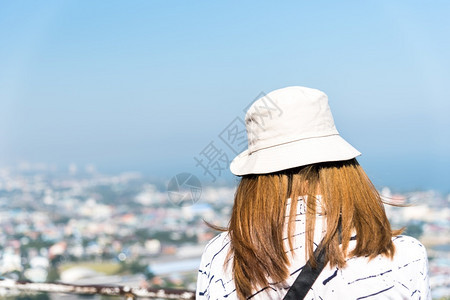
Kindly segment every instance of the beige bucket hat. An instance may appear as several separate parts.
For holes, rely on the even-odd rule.
[[[316,89],[297,86],[292,86],[273,91],[255,101],[248,110],[245,118],[248,140],[248,149],[239,154],[230,164],[231,173],[239,176],[250,174],[264,174],[320,162],[349,160],[362,154],[342,138],[336,129],[328,102],[328,98],[326,94]]]

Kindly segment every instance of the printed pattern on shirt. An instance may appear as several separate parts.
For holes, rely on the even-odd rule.
[[[393,260],[380,255],[371,260],[365,257],[353,257],[347,259],[347,267],[340,269],[326,266],[308,293],[305,299],[321,299],[325,300],[334,299],[431,299],[428,278],[428,265],[425,247],[418,241],[411,237],[401,235],[393,238],[396,251]],[[212,239],[206,246],[202,257],[198,275],[197,288],[197,299],[209,299],[213,300],[222,299],[237,299],[235,286],[232,276],[231,263],[225,264],[230,245],[229,235],[225,232]],[[284,286],[272,284],[254,291],[248,299],[256,300],[269,299],[282,299],[306,263],[304,250],[305,216],[298,206],[298,211],[294,241],[294,255],[289,268],[290,275]],[[320,240],[326,227],[324,217],[316,215],[316,233],[314,239],[317,244]],[[349,249],[357,244],[354,237],[350,242]],[[286,239],[286,249],[288,249],[287,238]]]

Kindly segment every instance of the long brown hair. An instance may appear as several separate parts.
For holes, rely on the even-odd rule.
[[[392,231],[384,210],[383,203],[377,191],[357,161],[354,159],[346,161],[319,163],[275,173],[243,176],[237,189],[228,230],[231,240],[229,256],[233,255],[232,268],[238,298],[246,298],[252,294],[252,289],[268,286],[268,277],[273,282],[283,283],[289,276],[289,249],[285,249],[283,241],[285,224],[287,226],[288,242],[291,249],[293,244],[292,236],[295,229],[295,216],[297,212],[297,201],[300,196],[308,196],[307,199],[315,199],[316,195],[322,195],[321,202],[326,214],[327,226],[322,245],[326,250],[328,260],[331,266],[344,267],[346,263],[345,256],[365,256],[372,258],[380,254],[392,258],[395,250],[391,238],[401,231]],[[306,201],[306,259],[310,258],[313,268],[316,264],[313,254],[313,244],[316,210],[316,201]],[[356,231],[356,246],[349,254],[347,252],[352,230]],[[339,247],[338,232],[339,219],[342,225],[342,248]],[[290,211],[286,212],[287,198],[291,199]],[[289,218],[284,217],[289,213]]]

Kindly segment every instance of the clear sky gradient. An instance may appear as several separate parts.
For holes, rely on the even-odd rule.
[[[0,1],[0,166],[13,165],[21,161],[54,163],[64,168],[72,162],[82,165],[93,163],[102,171],[111,172],[135,170],[156,176],[170,176],[183,171],[191,172],[206,180],[193,158],[212,141],[217,141],[219,133],[235,118],[244,116],[243,109],[260,93],[291,85],[301,85],[321,89],[328,94],[337,127],[343,136],[363,153],[360,161],[377,186],[386,185],[399,189],[434,188],[450,191],[450,18],[450,1],[172,1]]]

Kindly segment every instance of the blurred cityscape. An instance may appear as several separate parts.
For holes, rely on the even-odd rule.
[[[107,175],[97,172],[94,166],[79,167],[73,164],[63,171],[49,165],[23,163],[17,166],[0,169],[0,274],[4,280],[28,280],[34,282],[61,282],[77,284],[110,284],[147,287],[162,287],[195,290],[197,271],[204,245],[217,233],[205,225],[204,220],[211,221],[216,225],[225,226],[230,215],[235,187],[231,185],[202,186],[200,201],[192,205],[180,206],[168,199],[167,182],[157,179],[151,179],[136,173],[124,173],[116,175]],[[395,204],[408,205],[404,207],[385,206],[394,228],[406,227],[406,233],[419,239],[428,249],[430,272],[433,299],[447,299],[450,295],[450,194],[444,195],[436,191],[393,192],[387,187],[380,191]],[[18,291],[4,288],[0,290],[0,297],[7,299],[24,299]],[[71,295],[42,296],[38,299],[78,299]]]

